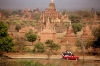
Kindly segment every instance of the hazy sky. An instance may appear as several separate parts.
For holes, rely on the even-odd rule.
[[[0,0],[0,8],[9,9],[23,9],[27,7],[31,8],[29,9],[35,9],[38,5],[38,8],[43,9],[47,8],[50,2],[50,0]],[[75,9],[88,9],[86,8],[92,9],[90,8],[100,9],[100,0],[54,0],[54,2],[56,6],[57,9],[65,9],[69,10],[72,9],[70,10]]]

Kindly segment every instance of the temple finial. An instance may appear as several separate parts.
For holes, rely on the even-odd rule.
[[[51,3],[53,3],[53,0],[51,0]]]

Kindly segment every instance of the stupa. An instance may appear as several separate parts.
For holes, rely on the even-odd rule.
[[[47,20],[46,25],[43,29],[41,28],[40,36],[40,40],[41,42],[45,42],[47,40],[51,40],[56,41],[56,32],[54,27],[52,26],[51,25],[48,17],[48,22]]]
[[[77,38],[77,37],[74,32],[70,21],[70,25],[66,32],[66,33],[62,41],[64,44],[74,44],[76,42]]]

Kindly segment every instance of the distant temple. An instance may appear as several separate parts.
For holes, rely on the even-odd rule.
[[[26,8],[23,12],[22,20],[24,20],[22,21],[26,20],[30,21],[31,20],[31,16],[32,16],[30,12],[30,9],[28,8]]]
[[[26,26],[20,30],[19,31],[19,35],[22,39],[24,37],[26,32],[28,32],[31,28],[32,30],[32,32],[36,33],[37,31],[38,30],[34,29],[35,28],[30,26]]]
[[[54,23],[59,22],[60,24],[62,15],[59,11],[56,10],[55,3],[54,4],[53,0],[51,0],[51,1],[48,8],[45,9],[42,13],[40,17],[41,22],[47,22],[49,16],[49,18],[51,23]]]
[[[40,11],[37,5],[36,9],[33,10],[33,13],[40,13]]]
[[[98,19],[98,16],[95,10],[94,17],[94,21]]]

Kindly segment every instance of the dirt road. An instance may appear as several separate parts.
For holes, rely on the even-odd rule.
[[[5,55],[12,58],[41,58],[45,59],[48,58],[47,55],[44,55],[40,54],[42,55],[38,54],[26,53],[25,54],[19,53],[6,53]],[[84,56],[84,59],[89,60],[100,60],[100,58],[93,56]],[[49,58],[52,59],[61,59],[63,57],[60,55],[53,55]],[[83,59],[83,56],[79,56],[80,59]]]

